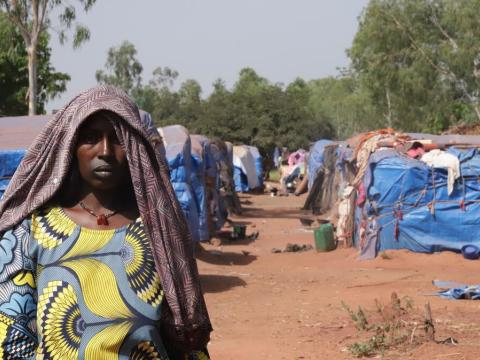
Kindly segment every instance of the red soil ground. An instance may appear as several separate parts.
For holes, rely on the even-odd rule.
[[[284,248],[287,243],[313,244],[313,230],[300,224],[301,209],[306,196],[272,197],[265,195],[244,195],[242,199],[245,214],[233,220],[248,224],[247,233],[259,230],[260,236],[254,241],[245,240],[226,243],[218,247],[207,245],[204,252],[197,257],[203,287],[214,330],[209,348],[212,358],[217,360],[288,359],[351,359],[355,357],[346,348],[366,335],[358,331],[342,306],[342,301],[355,310],[359,305],[366,309],[367,317],[373,316],[376,298],[383,304],[389,303],[392,292],[396,292],[399,298],[406,296],[412,298],[415,311],[422,315],[425,302],[430,302],[436,331],[436,339],[455,338],[459,345],[449,345],[426,342],[387,351],[383,359],[419,359],[452,360],[480,358],[480,302],[469,300],[447,300],[427,295],[437,290],[431,285],[434,279],[449,280],[478,285],[479,262],[466,260],[457,254],[446,252],[430,255],[399,251],[388,252],[389,259],[379,258],[368,261],[358,261],[356,249],[340,249],[327,253],[309,252],[272,254],[271,248]]]

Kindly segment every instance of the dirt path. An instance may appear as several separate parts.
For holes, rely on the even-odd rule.
[[[244,240],[216,247],[208,245],[198,261],[202,282],[214,328],[209,349],[214,360],[289,359],[353,359],[347,348],[361,335],[342,306],[342,300],[355,310],[359,305],[367,309],[367,318],[375,307],[375,299],[387,304],[393,291],[401,298],[407,296],[412,299],[414,308],[421,312],[425,303],[430,301],[438,339],[454,337],[459,345],[428,343],[386,353],[385,359],[426,359],[443,360],[478,359],[480,355],[480,301],[451,301],[425,295],[436,290],[431,284],[433,279],[449,280],[473,284],[479,283],[479,261],[465,261],[460,255],[447,252],[429,255],[398,251],[388,252],[390,259],[379,258],[369,261],[357,261],[355,249],[340,249],[327,253],[306,252],[273,254],[271,248],[284,248],[287,243],[313,244],[313,231],[301,225],[299,218],[305,197],[270,197],[266,195],[246,195],[242,197],[245,214],[234,219],[248,224],[247,234],[258,230],[261,236],[255,241]]]

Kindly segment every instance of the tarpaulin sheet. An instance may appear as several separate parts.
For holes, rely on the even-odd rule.
[[[325,146],[333,142],[330,140],[319,140],[312,145],[309,152],[307,168],[308,182],[308,189],[311,189],[314,181],[319,170],[323,165],[323,155]]]
[[[25,150],[0,150],[0,198],[2,197],[4,192],[7,187],[10,180],[24,156],[26,152]]]
[[[242,192],[244,193],[249,191],[250,189],[248,185],[248,180],[246,175],[242,170],[240,167],[234,166],[234,171],[233,175],[235,187],[235,191],[238,192]]]
[[[197,205],[192,187],[191,175],[193,165],[191,155],[191,143],[189,133],[183,126],[177,125],[173,125],[159,129],[161,135],[165,146],[166,157],[170,172],[170,180],[178,200],[185,215],[191,232],[193,241],[199,241],[199,223]]]
[[[205,137],[198,135],[192,135],[190,136],[192,143],[192,150],[193,170],[191,176],[192,183],[196,200],[199,219],[199,237],[200,241],[210,240],[210,236],[207,219],[208,217],[208,205],[206,191],[206,179],[208,160],[210,157],[209,152],[209,148],[205,142]]]
[[[369,225],[374,225],[372,231],[376,233],[376,251],[390,249],[407,249],[417,252],[424,252],[428,253],[445,250],[460,251],[463,246],[469,244],[480,245],[480,155],[477,150],[462,151],[452,148],[448,151],[458,156],[461,162],[461,176],[455,183],[453,192],[449,195],[447,189],[447,170],[442,168],[431,168],[421,161],[402,155],[391,149],[378,150],[370,157],[369,166],[364,178],[364,183],[367,190],[367,199],[363,211],[363,219],[368,219]],[[357,217],[356,221],[359,226],[362,220]],[[357,236],[360,229],[357,225]]]
[[[234,176],[236,191],[244,191],[246,190],[239,190],[242,189],[249,188],[245,191],[252,190],[257,188],[260,186],[258,170],[258,164],[256,160],[254,155],[249,147],[249,146],[242,145],[238,146],[233,146],[233,164],[235,168],[240,169],[244,176],[235,176],[236,172],[238,175],[238,170],[234,170]],[[238,181],[244,181],[246,178],[247,184]]]
[[[261,155],[257,147],[253,146],[247,146],[250,151],[253,157],[255,162],[255,166],[256,174],[258,180],[257,187],[262,187],[263,185],[263,160]]]

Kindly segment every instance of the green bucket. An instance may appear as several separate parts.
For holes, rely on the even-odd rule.
[[[314,230],[315,247],[318,252],[325,252],[334,250],[336,246],[335,247],[333,227],[330,223],[327,224],[323,224],[318,228]]]

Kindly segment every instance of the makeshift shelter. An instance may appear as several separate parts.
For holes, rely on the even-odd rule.
[[[216,202],[217,186],[217,175],[218,177],[217,165],[212,153],[211,144],[210,140],[206,137],[201,135],[191,135],[193,167],[192,178],[192,183],[194,187],[199,213],[199,235],[200,241],[205,241],[210,239],[216,228],[216,225],[212,216],[212,201]]]
[[[189,133],[187,129],[180,125],[172,125],[158,129],[164,144],[166,157],[170,172],[170,180],[187,220],[192,236],[193,241],[199,241],[199,220],[197,204],[192,186],[192,178],[193,164],[191,156],[191,142]]]
[[[30,145],[51,118],[51,115],[39,115],[35,116],[0,117],[0,199],[7,187],[10,180]]]
[[[263,159],[257,147],[249,145],[247,146],[253,157],[255,162],[255,168],[258,181],[256,188],[262,188],[263,186],[263,175],[264,177],[263,170]]]
[[[329,141],[331,140],[321,140],[313,144],[309,153],[307,167],[308,183],[309,193],[304,205],[304,210],[310,210],[315,214],[323,214],[334,208],[338,198],[341,176],[337,164],[339,157],[339,151],[340,143]]]
[[[216,215],[218,219],[218,226],[223,225],[229,212],[237,214],[241,214],[242,209],[235,188],[235,184],[233,178],[233,147],[231,143],[227,143],[217,138],[211,140],[211,147],[213,156],[217,164],[218,172],[218,182],[217,186],[220,192],[220,201],[218,205],[218,214]]]
[[[474,136],[411,134],[396,133],[391,128],[360,135],[346,141],[344,145],[338,147],[336,172],[340,174],[338,210],[337,235],[338,239],[353,240],[355,245],[360,248],[362,258],[372,258],[380,251],[391,249],[408,249],[412,251],[429,253],[444,250],[460,251],[466,245],[472,244],[480,247],[480,186],[478,180],[480,176],[480,137]]]
[[[235,190],[238,192],[247,192],[262,186],[261,180],[260,182],[261,170],[259,163],[260,155],[257,148],[256,152],[250,147],[245,145],[233,146],[233,158],[234,172]]]
[[[372,154],[362,183],[366,194],[357,200],[358,207],[356,224],[357,228],[356,244],[360,247],[364,258],[374,257],[378,251],[389,249],[407,249],[417,252],[432,252],[444,250],[460,251],[464,245],[473,244],[480,247],[480,152],[476,149],[461,150],[451,147],[444,153],[458,159],[460,171],[459,177],[454,182],[451,190],[449,190],[449,169],[442,167],[432,167],[423,161],[411,158],[393,149],[381,149]]]
[[[308,152],[303,149],[300,149],[290,154],[288,158],[288,164],[289,166],[293,166],[304,162],[306,157],[307,153]]]

